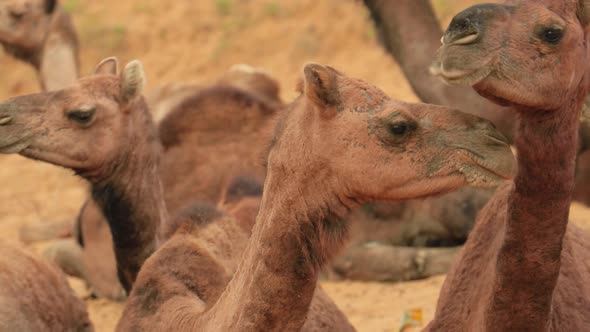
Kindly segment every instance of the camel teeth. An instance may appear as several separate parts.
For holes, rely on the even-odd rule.
[[[10,123],[12,119],[11,118],[10,116],[3,116],[5,117],[0,117],[0,125],[6,125]]]

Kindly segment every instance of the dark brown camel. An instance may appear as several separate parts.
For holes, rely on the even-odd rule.
[[[93,331],[84,302],[76,296],[63,275],[58,269],[20,248],[0,242],[0,300],[0,331]]]
[[[70,16],[63,9],[56,0],[3,0],[0,4],[0,43],[7,53],[33,66],[38,74],[43,90],[57,90],[74,83],[78,77],[79,60],[77,35]]]
[[[364,201],[379,198],[391,200],[416,198],[449,191],[467,184],[493,186],[512,173],[512,155],[504,138],[486,121],[458,112],[431,105],[403,103],[391,100],[380,91],[362,82],[348,78],[330,68],[314,65],[306,66],[302,94],[279,121],[268,159],[268,172],[258,220],[239,265],[236,260],[237,251],[228,244],[240,226],[231,220],[206,223],[224,216],[202,208],[188,214],[185,219],[168,219],[158,172],[159,146],[149,112],[139,94],[142,78],[138,62],[129,63],[121,77],[113,76],[117,62],[107,59],[97,69],[98,75],[83,79],[74,87],[58,92],[25,96],[12,99],[0,105],[2,152],[20,154],[73,169],[93,183],[93,196],[109,220],[119,265],[128,265],[119,271],[132,271],[156,248],[158,232],[163,244],[145,264],[134,287],[119,328],[156,330],[195,327],[206,330],[296,330],[303,326],[310,303],[312,309],[304,329],[320,330],[349,328],[341,315],[315,287],[318,271],[343,243],[347,226],[341,221],[350,209]],[[218,234],[225,227],[231,228],[223,236],[205,235],[200,233]],[[97,147],[89,154],[84,148],[88,146]],[[339,316],[326,315],[326,308]],[[301,136],[314,139],[312,145]],[[364,161],[371,160],[368,167],[362,167]],[[168,240],[163,234],[173,234]],[[159,232],[157,225],[163,221]]]
[[[429,0],[399,0],[395,1],[379,0],[363,0],[370,12],[383,45],[399,64],[417,96],[424,102],[458,108],[492,120],[505,136],[512,137],[515,120],[514,113],[499,105],[495,105],[484,99],[480,98],[468,87],[445,84],[428,73],[428,68],[436,51],[440,45],[441,29]],[[587,175],[590,168],[590,127],[587,119],[583,118],[580,128],[580,154],[574,199],[590,205],[590,179]]]
[[[480,97],[468,87],[446,85],[438,79],[430,74],[428,69],[434,55],[440,44],[440,39],[443,33],[429,0],[398,0],[394,1],[382,0],[363,0],[371,15],[381,41],[387,51],[395,58],[415,93],[423,102],[457,108],[491,120],[505,136],[511,137],[514,120],[514,115],[503,107],[494,104]]]
[[[590,239],[587,233],[567,223],[574,181],[580,112],[589,89],[590,37],[590,0],[541,1],[523,0],[500,4],[485,4],[472,7],[455,16],[444,36],[443,43],[432,69],[450,83],[471,84],[479,94],[514,110],[517,116],[515,142],[518,158],[518,173],[514,181],[500,189],[482,211],[459,259],[447,277],[440,295],[435,317],[426,330],[433,331],[587,331],[590,327],[590,292],[589,275]]]

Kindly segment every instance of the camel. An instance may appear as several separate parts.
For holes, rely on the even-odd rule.
[[[0,331],[93,331],[84,302],[78,298],[68,284],[64,276],[58,269],[19,247],[4,242],[0,242],[0,293]]]
[[[440,44],[440,39],[442,32],[429,0],[402,0],[394,1],[372,0],[363,0],[371,15],[381,41],[385,48],[397,61],[417,96],[424,102],[458,108],[493,121],[503,134],[512,140],[513,128],[515,121],[514,113],[509,111],[506,107],[491,103],[485,99],[479,98],[472,90],[465,86],[444,84],[428,73],[428,68],[435,53]],[[590,180],[585,174],[590,174],[586,170],[590,169],[590,129],[587,118],[582,117],[580,129],[579,167],[574,196],[575,200],[590,205]],[[590,103],[589,96],[586,103]]]
[[[253,182],[263,181],[262,154],[268,143],[277,118],[284,106],[278,95],[278,83],[266,73],[241,66],[233,67],[210,87],[201,87],[197,93],[175,107],[160,121],[159,132],[165,149],[161,171],[166,202],[172,212],[195,200],[221,204],[220,208],[240,221],[249,235],[260,204],[260,197],[251,196],[244,201],[225,198],[223,193],[236,174],[249,173],[242,180]],[[456,245],[464,242],[474,218],[475,209],[464,207],[483,206],[482,193],[468,190],[462,193],[433,201],[409,203],[412,207],[392,219],[391,206],[368,205],[350,215],[353,238],[333,267],[328,268],[326,276],[339,279],[346,278],[394,281],[421,278],[446,272],[456,250],[405,248],[399,246],[421,246]],[[82,261],[72,261],[77,254],[58,251],[63,257],[52,256],[52,260],[68,271],[87,271],[81,275],[89,282],[95,295],[121,301],[125,293],[118,279],[110,232],[99,208],[91,202],[84,206],[78,219],[81,238],[79,242],[83,247]],[[371,261],[362,258],[367,254],[358,252],[376,241],[387,245],[387,251],[399,258],[394,260],[388,255],[377,258],[369,248]],[[455,204],[460,196],[466,198],[450,211],[444,207]],[[227,119],[233,119],[231,127]],[[423,263],[416,264],[418,257]],[[233,205],[238,205],[232,213]]]
[[[472,228],[477,213],[493,194],[493,190],[478,188],[465,188],[455,193],[451,193],[441,197],[409,202],[400,216],[393,220],[383,220],[379,216],[364,210],[373,206],[367,206],[352,213],[351,234],[354,234],[346,249],[335,259],[326,272],[327,277],[334,279],[348,279],[368,281],[404,281],[421,279],[440,274],[444,274],[449,270],[460,247],[466,240]]]
[[[76,32],[69,14],[65,12],[57,0],[5,0],[0,3],[0,43],[8,54],[33,66],[37,72],[41,86],[44,91],[58,90],[72,84],[77,80],[79,68],[78,40]]]
[[[300,96],[279,118],[267,158],[267,172],[261,206],[251,237],[239,235],[239,224],[217,211],[201,207],[169,219],[158,169],[161,149],[150,114],[140,94],[143,78],[140,62],[130,62],[118,76],[116,59],[105,59],[97,68],[95,75],[82,79],[69,89],[14,98],[0,104],[2,153],[13,153],[69,168],[91,182],[93,197],[109,222],[121,278],[141,267],[118,328],[122,330],[200,329],[213,330],[350,330],[348,322],[316,285],[319,270],[342,246],[348,231],[344,218],[353,207],[373,199],[402,200],[444,193],[468,184],[487,187],[494,186],[513,174],[513,157],[507,141],[488,121],[447,108],[423,104],[409,104],[389,99],[383,92],[361,81],[347,77],[331,68],[313,64],[305,66]]]
[[[429,73],[428,69],[434,55],[440,44],[440,38],[443,33],[429,0],[400,0],[396,1],[374,0],[363,0],[375,25],[381,43],[390,54],[395,58],[417,97],[424,102],[453,107],[469,112],[492,121],[506,137],[512,139],[514,116],[505,107],[501,107],[481,98],[468,87],[446,85]]]
[[[520,0],[501,4],[484,4],[472,7],[456,15],[444,35],[443,43],[430,70],[450,83],[470,85],[481,95],[499,104],[512,107],[517,116],[515,142],[518,158],[518,172],[514,181],[501,187],[482,211],[459,259],[449,273],[441,291],[434,320],[427,326],[426,331],[584,331],[590,329],[590,295],[589,276],[590,236],[567,221],[573,188],[580,113],[590,86],[589,75],[590,2],[585,0],[543,1]]]
[[[72,168],[80,175],[90,180],[93,184],[91,191],[101,213],[110,221],[119,223],[110,225],[121,283],[129,289],[134,281],[136,271],[143,265],[143,261],[156,249],[158,234],[166,234],[158,231],[161,220],[168,221],[167,210],[158,173],[160,155],[162,147],[150,114],[143,99],[138,96],[129,98],[124,94],[135,89],[139,93],[143,80],[141,65],[137,62],[130,63],[120,77],[112,75],[117,67],[115,59],[107,59],[97,67],[96,74],[67,89],[55,92],[33,95],[29,97],[42,96],[56,100],[60,94],[67,99],[71,94],[84,93],[66,116],[61,110],[22,106],[16,113],[41,112],[47,116],[51,115],[69,124],[71,130],[68,135],[75,136],[77,142],[62,140],[64,144],[82,145],[78,135],[86,136],[87,148],[93,149],[91,153],[80,149],[70,150],[63,145],[54,146],[62,153],[67,150],[68,154],[49,160],[31,151],[30,147],[20,152],[25,156]],[[248,234],[242,231],[240,223],[223,215],[206,202],[192,202],[177,213],[177,219],[169,219],[170,223],[180,224],[185,219],[202,221],[203,227],[195,229],[195,241],[206,242],[210,252],[187,267],[193,269],[203,264],[203,279],[210,277],[216,281],[206,288],[214,292],[214,287],[231,276],[231,270],[239,258],[239,254],[247,242]],[[347,320],[322,290],[318,288],[309,317],[310,326],[330,327],[335,331],[346,331],[352,329]],[[1,132],[2,152],[14,152],[15,145],[5,143],[15,138],[12,125],[9,130]],[[119,188],[123,187],[141,197],[134,200],[128,197],[128,192],[122,197],[117,196],[118,192],[113,192],[113,186]],[[126,167],[141,165],[148,168],[142,176]],[[232,191],[224,194],[229,202],[240,196],[250,196]],[[104,200],[114,194],[119,204],[107,204]],[[0,109],[10,111],[11,103],[0,105]],[[95,121],[99,122],[98,128],[84,128]],[[123,131],[114,136],[110,131],[119,128]],[[101,251],[89,251],[98,258]],[[101,157],[107,158],[108,165],[102,164]],[[133,206],[126,205],[127,198],[134,202]],[[133,143],[128,150],[116,152]],[[85,208],[82,213],[92,213],[91,209]],[[147,206],[139,207],[143,202],[148,202]],[[94,270],[88,269],[86,273],[93,274]],[[126,136],[128,128],[134,129]],[[125,167],[114,167],[115,163]],[[82,168],[81,163],[89,163]],[[129,173],[137,175],[129,178]],[[98,152],[93,147],[100,147]]]

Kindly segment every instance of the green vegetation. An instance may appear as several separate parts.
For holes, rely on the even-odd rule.
[[[233,7],[233,0],[214,0],[217,12],[220,16],[227,16],[231,14]]]

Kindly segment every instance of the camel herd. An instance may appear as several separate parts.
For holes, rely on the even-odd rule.
[[[396,280],[400,274],[417,278],[448,271],[433,318],[424,331],[590,331],[589,235],[567,221],[572,198],[590,202],[587,159],[589,117],[584,106],[590,87],[590,0],[518,0],[473,6],[456,15],[443,34],[427,0],[364,1],[388,51],[397,59],[419,97],[428,103],[409,103],[392,99],[375,86],[326,65],[305,64],[297,87],[298,97],[286,104],[279,97],[279,84],[266,72],[239,64],[229,70],[212,86],[181,84],[144,92],[145,76],[141,61],[131,61],[121,69],[116,57],[103,59],[91,75],[79,78],[78,43],[72,21],[57,0],[0,0],[0,42],[7,52],[37,69],[43,92],[16,97],[0,102],[0,153],[13,154],[70,169],[89,183],[88,199],[80,211],[72,231],[76,246],[56,249],[50,263],[18,247],[0,242],[0,331],[94,331],[84,304],[68,286],[63,271],[86,279],[96,295],[126,302],[117,331],[354,331],[354,327],[317,283],[321,273],[368,280]],[[362,246],[363,242],[394,237],[400,237],[399,244],[463,243],[463,247],[421,249],[392,245]],[[389,218],[405,218],[403,228],[378,221]],[[448,106],[455,104],[467,114]]]

